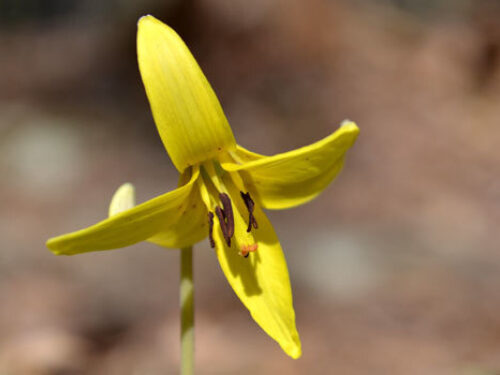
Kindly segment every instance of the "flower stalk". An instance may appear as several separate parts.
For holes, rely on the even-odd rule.
[[[193,246],[181,249],[180,274],[180,296],[181,318],[181,375],[192,375],[194,372],[194,287],[193,276],[192,253],[192,247]]]

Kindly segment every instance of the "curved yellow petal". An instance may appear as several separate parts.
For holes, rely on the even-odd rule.
[[[263,157],[240,148],[235,152],[242,159],[249,160],[243,164],[229,163],[223,163],[221,167],[230,172],[239,171],[246,184],[263,207],[270,209],[283,209],[299,205],[309,201],[314,198],[335,178],[342,168],[346,151],[353,145],[360,130],[354,122],[345,121],[339,129],[329,136],[313,144],[288,152],[268,157]]]
[[[184,209],[193,186],[199,175],[199,169],[195,169],[189,182],[177,189],[152,199],[133,208],[117,214],[85,229],[52,238],[47,241],[47,247],[57,255],[71,255],[94,251],[114,249],[127,246],[145,240],[176,221]]]
[[[217,98],[201,69],[184,43],[174,30],[152,16],[143,16],[138,23],[137,46],[138,62],[142,78],[150,104],[153,116],[161,138],[176,168],[181,172],[187,167],[211,158],[217,158],[221,153],[236,148],[233,134]]]
[[[257,206],[253,212],[258,224],[258,229],[253,229],[249,234],[246,230],[248,223],[248,213],[238,190],[232,184],[225,181],[232,203],[234,218],[234,234],[230,248],[226,243],[223,237],[219,221],[215,217],[213,232],[217,256],[221,267],[229,283],[237,295],[250,312],[252,317],[267,334],[277,341],[283,350],[294,359],[301,357],[301,344],[295,324],[295,314],[293,306],[292,295],[287,266],[281,246],[272,226],[263,212]],[[247,259],[239,254],[246,249],[252,249]]]
[[[119,187],[113,196],[109,207],[108,214],[110,217],[132,208],[135,206],[135,190],[134,186],[130,183],[125,183]]]
[[[249,162],[255,161],[266,157],[266,156],[250,151],[246,149],[239,145],[236,145],[236,150],[230,153],[234,160],[236,160],[239,164],[243,164]]]
[[[185,207],[176,221],[147,240],[160,246],[167,248],[177,249],[190,246],[204,239],[208,234],[207,211],[201,199],[198,187],[196,185],[192,190],[183,206]],[[111,201],[109,211],[109,217],[124,211],[135,207],[135,190],[132,184],[126,183],[117,189]],[[186,174],[182,174],[179,186],[186,184],[185,178]]]
[[[181,213],[180,217],[171,225],[148,239],[148,241],[163,247],[176,249],[188,247],[206,238],[208,234],[208,213],[201,199],[199,190],[197,186],[194,186],[187,200],[185,207]]]

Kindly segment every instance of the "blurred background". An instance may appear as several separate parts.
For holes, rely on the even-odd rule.
[[[500,2],[482,0],[394,1],[260,0],[190,0],[184,1],[0,0],[0,374],[177,374],[179,350],[178,282],[179,254],[144,243],[121,250],[68,257],[54,257],[43,245],[49,237],[87,226],[106,217],[109,200],[116,188],[126,180],[135,184],[140,202],[176,187],[177,174],[158,137],[138,72],[135,51],[136,20],[149,12],[175,28],[188,44],[220,98],[239,144],[259,153],[272,154],[303,146],[332,133],[345,118],[357,121],[362,131],[339,178],[319,198],[299,208],[268,213],[284,247],[290,271],[298,326],[303,345],[303,358],[293,362],[258,328],[228,285],[206,240],[195,247],[197,369],[199,374],[500,374]]]

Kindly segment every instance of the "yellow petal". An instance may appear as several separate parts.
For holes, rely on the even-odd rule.
[[[156,125],[162,140],[176,168],[181,172],[187,167],[211,158],[217,158],[220,153],[236,148],[233,134],[217,98],[201,69],[180,37],[168,26],[151,16],[143,16],[138,23],[137,48],[139,67]]]
[[[354,122],[345,121],[339,129],[329,136],[313,144],[288,152],[268,157],[263,157],[240,148],[233,154],[244,164],[228,163],[221,164],[226,171],[239,171],[246,184],[262,206],[269,209],[284,209],[302,204],[314,198],[335,178],[342,168],[346,151],[353,145],[360,130]]]
[[[184,248],[192,245],[206,238],[208,234],[208,213],[201,199],[200,192],[196,184],[193,188],[187,200],[185,207],[181,213],[180,217],[171,225],[147,240],[165,248]]]
[[[178,249],[190,246],[204,239],[208,235],[207,215],[207,211],[201,199],[199,190],[196,185],[192,190],[183,206],[185,207],[182,211],[178,219],[167,228],[150,237],[147,241],[166,248]],[[135,205],[135,193],[133,185],[129,183],[125,183],[116,191],[111,201],[109,211],[109,216],[115,215],[123,211],[133,208]],[[187,182],[180,181],[181,186]]]
[[[243,164],[249,162],[258,160],[263,158],[267,156],[265,156],[248,150],[239,145],[236,146],[236,151],[230,153],[233,157],[239,164]]]
[[[130,209],[135,206],[135,189],[133,185],[129,183],[125,183],[119,187],[113,196],[110,204],[108,212],[109,212],[109,216],[113,216],[122,212]]]
[[[189,182],[175,190],[157,197],[128,210],[124,211],[85,229],[52,238],[47,241],[47,247],[57,255],[71,255],[93,251],[113,249],[127,246],[145,240],[176,221],[184,209],[193,186],[199,175],[199,169],[195,169]]]
[[[219,221],[215,217],[213,232],[217,256],[221,267],[229,283],[240,299],[250,312],[253,318],[267,334],[277,341],[283,350],[294,359],[301,356],[301,344],[295,324],[295,313],[293,308],[292,295],[286,262],[278,239],[271,224],[263,212],[257,206],[254,212],[258,225],[258,229],[252,229],[251,233],[247,233],[248,214],[238,191],[232,183],[225,180],[226,186],[231,197],[234,215],[235,233],[229,248],[224,240]],[[257,243],[257,250],[250,253],[247,258],[239,255],[240,251]]]

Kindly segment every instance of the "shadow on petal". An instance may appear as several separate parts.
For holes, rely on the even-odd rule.
[[[252,254],[247,258],[240,256],[234,240],[229,248],[225,243],[223,246],[217,246],[217,253],[222,252],[219,257],[219,261],[222,262],[221,258],[224,258],[230,272],[230,275],[225,272],[230,284],[235,288],[234,282],[242,287],[246,296],[262,295],[262,290],[257,277],[257,269],[260,262],[259,258],[256,257],[257,254]],[[219,240],[219,244],[222,245],[222,244]],[[232,281],[228,278],[231,277]]]

